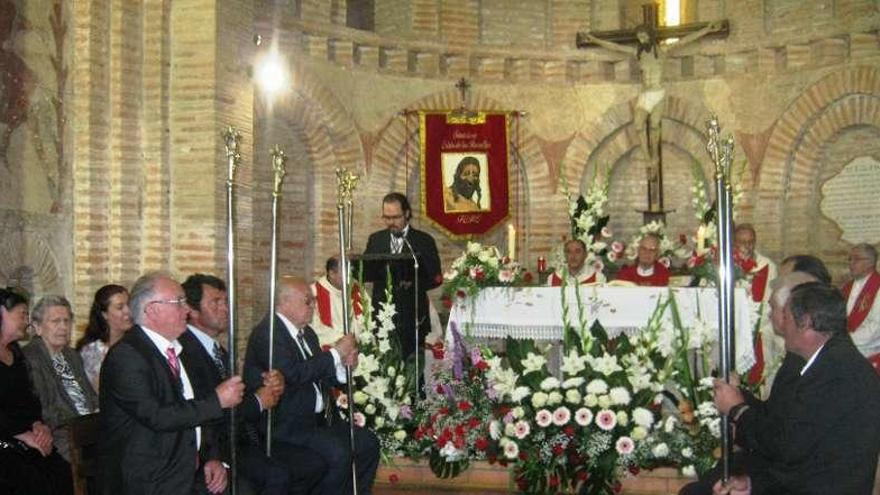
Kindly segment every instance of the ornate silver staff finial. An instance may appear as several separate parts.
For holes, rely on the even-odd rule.
[[[241,159],[240,150],[241,135],[236,128],[232,126],[228,126],[221,134],[224,139],[227,159],[230,163],[229,180],[233,180],[236,171]]]
[[[286,174],[286,168],[287,156],[277,143],[270,152],[272,159],[272,164],[274,175],[273,196],[279,196],[281,193],[281,188],[283,183],[283,179]]]

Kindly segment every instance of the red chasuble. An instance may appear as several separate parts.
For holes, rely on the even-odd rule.
[[[657,287],[668,286],[669,282],[670,274],[669,270],[661,263],[655,261],[653,274],[648,277],[644,277],[638,274],[637,268],[638,264],[627,265],[620,269],[617,275],[617,279],[632,282],[640,286],[655,286]]]

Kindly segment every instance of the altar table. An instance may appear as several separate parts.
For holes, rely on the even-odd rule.
[[[563,289],[556,287],[493,287],[482,289],[476,296],[456,300],[450,311],[448,328],[454,325],[461,333],[481,338],[500,339],[507,338],[561,341],[564,326]],[[584,328],[590,328],[597,319],[611,337],[621,333],[634,334],[646,326],[661,301],[674,296],[683,327],[693,327],[698,320],[718,332],[718,302],[715,288],[620,287],[582,286],[565,288],[564,297],[568,307],[567,320],[574,328],[581,328],[576,289],[579,293],[583,315]],[[734,347],[736,355],[736,367],[739,372],[746,372],[754,363],[752,333],[757,316],[744,288],[736,288],[734,303],[735,318]],[[673,325],[671,306],[667,305],[661,317],[664,325]],[[447,339],[452,334],[447,330]]]

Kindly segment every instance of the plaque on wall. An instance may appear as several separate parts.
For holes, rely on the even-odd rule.
[[[836,223],[842,232],[842,239],[852,244],[864,242],[876,245],[880,240],[880,216],[878,212],[880,188],[880,161],[870,156],[863,156],[854,159],[843,167],[841,171],[821,186],[822,197],[819,207],[823,214]]]

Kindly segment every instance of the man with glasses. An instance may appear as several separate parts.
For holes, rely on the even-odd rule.
[[[386,266],[391,271],[391,294],[397,311],[394,320],[403,358],[409,358],[417,348],[423,347],[425,337],[430,331],[429,311],[427,291],[439,286],[442,282],[441,266],[435,241],[430,234],[413,228],[409,223],[413,212],[405,195],[393,191],[384,197],[382,203],[382,218],[387,228],[373,233],[369,238],[363,255],[403,254],[408,258],[387,262],[369,262],[365,264],[364,274],[366,281],[373,283],[372,298],[374,309],[378,312],[386,298],[387,279]],[[416,280],[413,261],[407,257],[415,257],[418,261],[418,284]],[[416,302],[418,307],[418,340],[416,336],[415,310]]]
[[[643,236],[638,245],[637,258],[637,262],[631,265],[624,266],[618,273],[617,280],[628,281],[640,286],[668,286],[670,274],[668,267],[658,261],[660,253],[660,238],[656,234],[648,233]]]
[[[851,279],[843,285],[841,289],[847,301],[847,328],[854,343],[861,353],[869,359],[876,370],[880,373],[880,305],[877,301],[880,290],[880,275],[876,268],[878,255],[875,247],[865,242],[854,246],[850,251],[849,264]]]
[[[216,442],[202,425],[222,418],[223,410],[241,403],[244,386],[240,377],[232,377],[216,386],[213,394],[196,398],[188,369],[180,358],[181,346],[177,339],[186,329],[186,321],[189,311],[182,287],[166,273],[151,273],[138,278],[131,290],[130,307],[135,326],[109,351],[101,369],[100,409],[101,413],[99,445],[102,470],[102,494],[126,494],[195,493],[197,477],[203,493],[221,493],[226,489],[227,480],[225,468],[219,460]]]
[[[273,436],[270,440],[273,458],[287,459],[292,471],[303,469],[303,464],[294,460],[304,448],[311,454],[311,461],[319,460],[326,465],[326,470],[319,483],[311,493],[332,495],[352,493],[350,427],[335,414],[331,388],[341,386],[346,380],[345,366],[356,367],[358,354],[356,340],[353,334],[341,337],[327,352],[321,349],[317,336],[310,325],[316,304],[309,285],[303,278],[287,276],[278,280],[275,313],[269,314],[255,327],[250,336],[245,357],[244,376],[249,391],[262,384],[262,373],[271,368],[278,369],[284,376],[285,388],[273,416]],[[371,431],[357,427],[355,431],[355,453],[357,464],[357,485],[359,494],[370,494],[379,459],[379,441]],[[274,318],[273,361],[269,362],[270,318]],[[260,431],[265,443],[266,421],[264,417]]]

